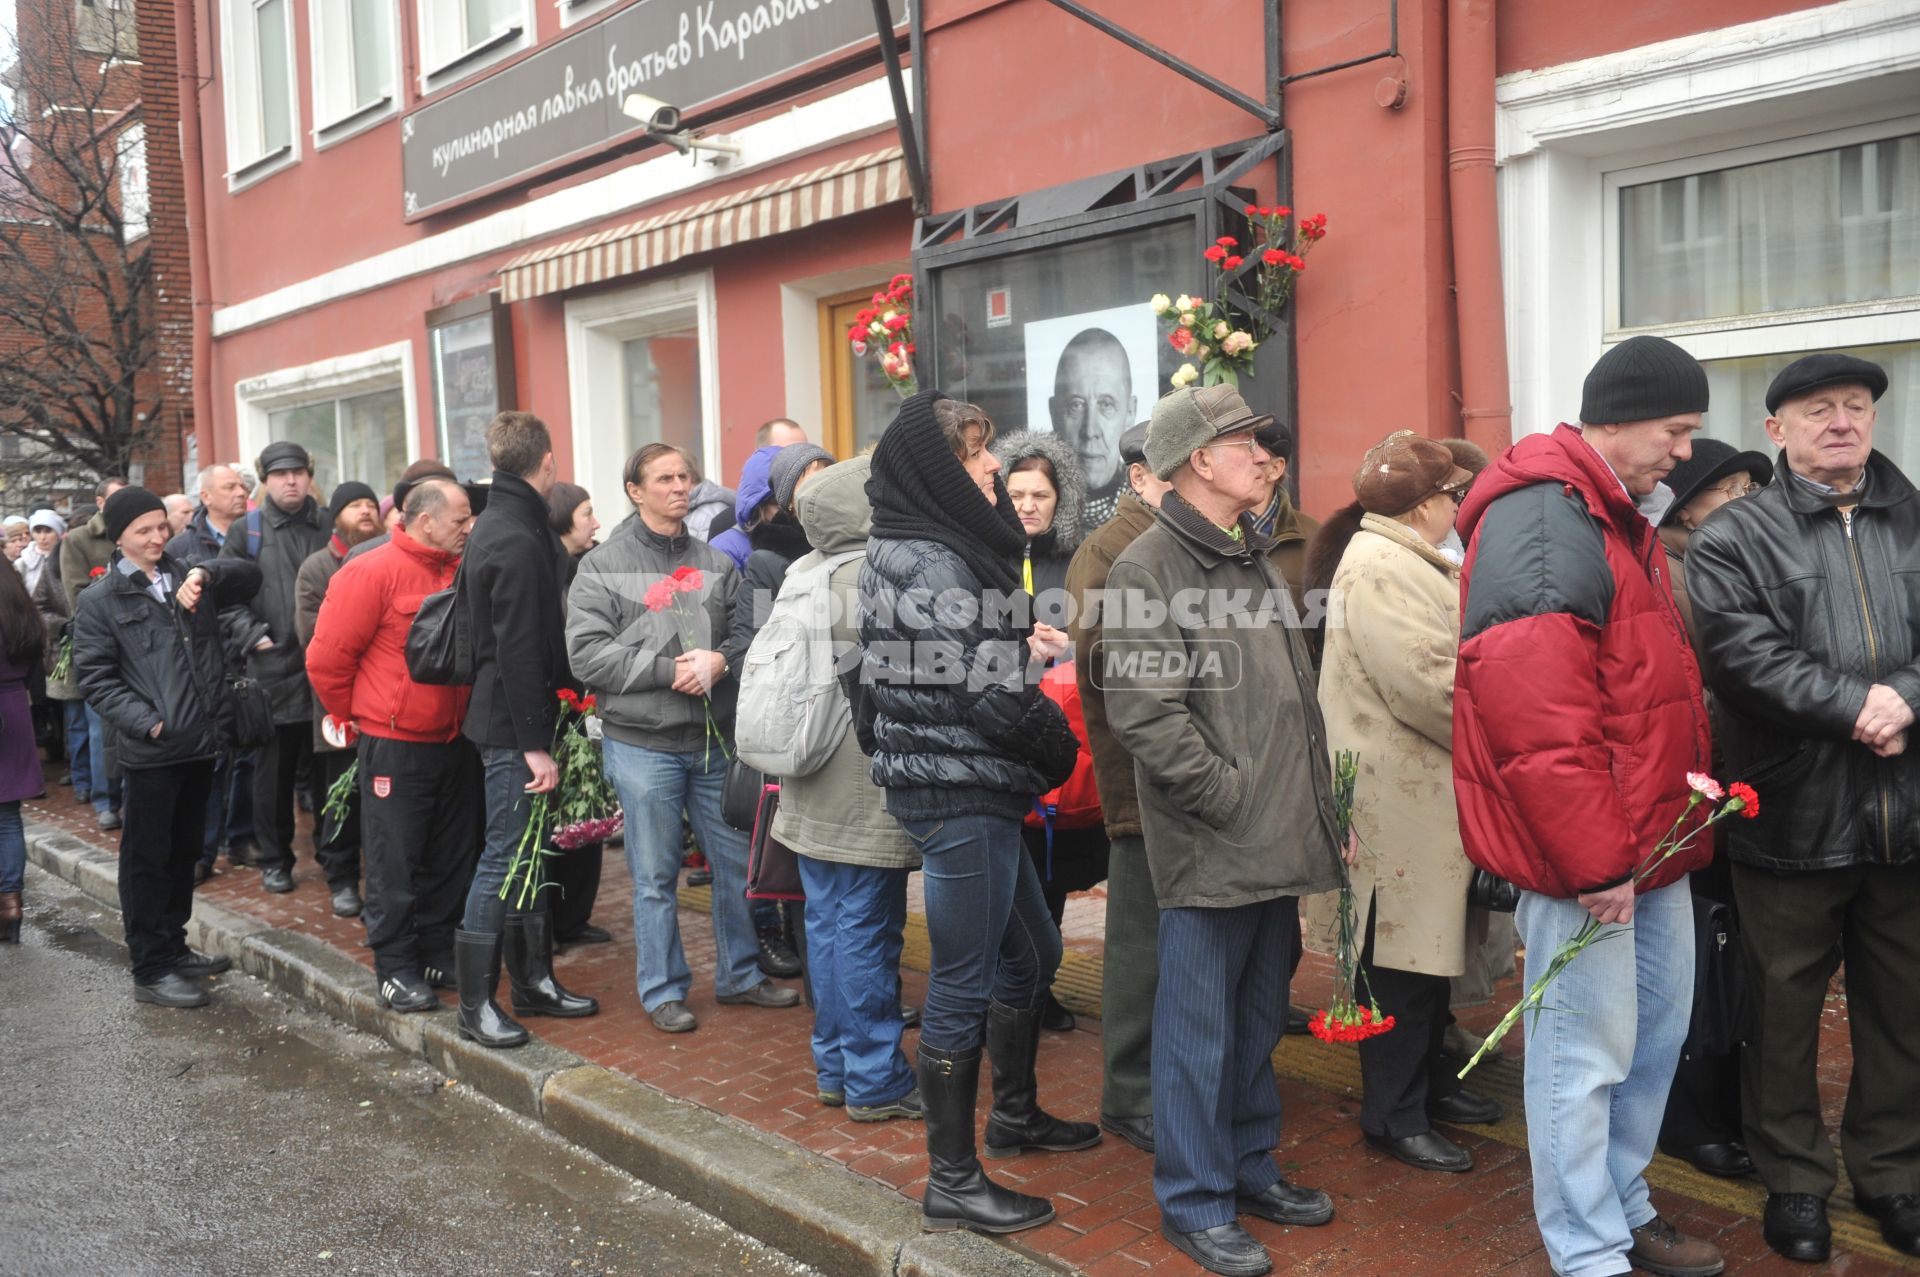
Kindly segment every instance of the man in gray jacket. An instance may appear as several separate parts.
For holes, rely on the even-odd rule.
[[[1209,1270],[1234,1277],[1255,1277],[1272,1267],[1264,1248],[1236,1222],[1242,1212],[1287,1225],[1321,1225],[1334,1215],[1327,1194],[1289,1184],[1270,1155],[1278,1142],[1280,1109],[1270,1058],[1285,1028],[1291,947],[1298,932],[1298,896],[1333,890],[1341,884],[1328,753],[1308,654],[1288,591],[1249,515],[1268,493],[1262,476],[1271,458],[1254,433],[1273,421],[1252,411],[1232,386],[1177,390],[1154,405],[1145,452],[1154,474],[1172,482],[1151,526],[1118,555],[1108,576],[1102,640],[1089,654],[1100,666],[1111,735],[1134,759],[1142,826],[1160,916],[1158,989],[1152,1033],[1151,1084],[1156,1152],[1154,1186],[1166,1238]]]
[[[668,444],[649,444],[630,457],[623,478],[636,513],[582,560],[568,597],[567,654],[573,673],[596,698],[604,730],[604,768],[626,811],[626,847],[632,881],[638,995],[656,1029],[671,1033],[690,1032],[698,1025],[687,1003],[692,984],[677,921],[677,879],[682,860],[681,815],[684,808],[714,873],[712,916],[717,950],[715,984],[720,1003],[783,1008],[799,1002],[797,991],[768,984],[758,966],[759,947],[745,895],[748,844],[721,818],[721,795],[731,750],[731,719],[738,686],[721,651],[739,581],[730,559],[687,532],[685,518],[693,479],[685,456]]]

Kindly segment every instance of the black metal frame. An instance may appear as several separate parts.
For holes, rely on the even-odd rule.
[[[1249,243],[1249,222],[1244,207],[1256,197],[1249,181],[1265,162],[1273,162],[1279,201],[1291,198],[1290,135],[1282,131],[1069,184],[916,221],[912,266],[920,300],[916,309],[929,317],[942,313],[942,274],[945,269],[998,257],[1029,253],[1179,221],[1189,222],[1194,280],[1201,280],[1202,253],[1217,237],[1230,234]],[[1292,306],[1275,315],[1261,311],[1273,332],[1255,353],[1256,377],[1242,388],[1254,408],[1293,421],[1295,375]],[[915,328],[916,363],[922,370],[941,367],[939,324],[930,322]],[[1235,283],[1226,288],[1226,299],[1242,312],[1256,313],[1258,301]]]

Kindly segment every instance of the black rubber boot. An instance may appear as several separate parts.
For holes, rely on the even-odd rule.
[[[596,999],[570,993],[556,981],[552,967],[554,945],[551,914],[545,908],[506,920],[504,933],[505,957],[511,989],[511,1004],[514,1015],[572,1018],[594,1015],[600,1010]]]
[[[917,1069],[927,1137],[929,1168],[923,1199],[923,1230],[936,1232],[960,1229],[997,1234],[1016,1232],[1049,1222],[1056,1215],[1050,1201],[1009,1190],[988,1179],[975,1154],[974,1119],[981,1053],[978,1047],[964,1052],[931,1051],[922,1046],[917,1053]]]
[[[494,1000],[501,964],[501,937],[457,929],[454,936],[454,965],[459,998],[458,1028],[461,1035],[490,1048],[518,1047],[530,1040],[527,1031],[504,1014]]]
[[[991,1158],[1013,1157],[1026,1150],[1073,1151],[1097,1145],[1103,1137],[1097,1124],[1062,1121],[1047,1114],[1038,1106],[1036,1064],[1042,1016],[1041,1010],[1018,1010],[990,1000],[986,1034],[987,1053],[991,1061],[993,1104],[984,1138],[984,1153]]]

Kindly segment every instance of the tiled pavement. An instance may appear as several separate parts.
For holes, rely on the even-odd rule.
[[[1506,1100],[1510,1116],[1497,1127],[1452,1129],[1448,1134],[1473,1150],[1479,1167],[1466,1177],[1417,1172],[1365,1149],[1357,1125],[1357,1070],[1351,1050],[1289,1037],[1275,1056],[1285,1116],[1279,1158],[1288,1176],[1333,1194],[1337,1219],[1325,1228],[1288,1230],[1256,1220],[1245,1221],[1273,1253],[1276,1271],[1291,1274],[1496,1274],[1541,1277],[1551,1274],[1534,1227],[1515,1062],[1488,1062],[1475,1085]],[[629,879],[617,850],[609,854],[595,919],[617,937],[610,945],[572,948],[556,965],[568,987],[599,997],[603,1013],[587,1020],[529,1022],[538,1035],[603,1066],[796,1143],[917,1200],[926,1170],[920,1126],[908,1123],[856,1124],[814,1100],[806,1013],[717,1006],[711,986],[712,941],[704,890],[682,893],[682,937],[697,979],[690,1003],[702,1026],[692,1035],[669,1036],[653,1031],[633,994]],[[1020,1235],[1015,1243],[1094,1277],[1201,1271],[1159,1236],[1149,1157],[1111,1137],[1095,1149],[1072,1155],[1032,1155],[988,1165],[992,1174],[1012,1186],[1053,1197],[1056,1222]],[[1712,1239],[1728,1258],[1728,1272],[1761,1277],[1790,1274],[1888,1274],[1920,1268],[1887,1249],[1870,1223],[1835,1199],[1838,1248],[1832,1262],[1818,1268],[1788,1263],[1766,1249],[1757,1218],[1763,1194],[1756,1183],[1715,1181],[1662,1157],[1651,1172],[1656,1206],[1683,1229]],[[1097,1117],[1101,1069],[1097,1011],[1104,896],[1098,889],[1071,901],[1065,928],[1068,953],[1057,988],[1062,1001],[1083,1012],[1078,1030],[1045,1036],[1041,1055],[1042,1100],[1053,1113],[1088,1120]],[[321,938],[370,966],[360,922],[334,918],[316,867],[303,853],[296,892],[279,897],[263,893],[254,870],[225,871],[200,890],[209,898],[267,922]],[[1830,1121],[1837,1121],[1850,1062],[1838,979],[1822,1031],[1822,1083]],[[111,842],[63,789],[29,814],[102,843]],[[1326,959],[1310,954],[1295,985],[1295,1002],[1323,1004],[1332,976]],[[908,941],[907,997],[917,1001],[924,991],[925,939],[916,917]],[[1461,1013],[1466,1026],[1484,1032],[1516,993],[1511,981],[1489,1006]],[[1520,1034],[1514,1034],[1505,1055],[1518,1061]]]

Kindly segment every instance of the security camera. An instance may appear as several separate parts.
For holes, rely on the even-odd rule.
[[[679,109],[659,100],[643,94],[630,94],[623,102],[623,112],[632,118],[645,122],[648,134],[664,136],[679,133],[681,126],[681,114]]]

